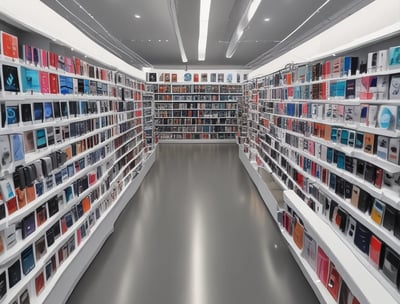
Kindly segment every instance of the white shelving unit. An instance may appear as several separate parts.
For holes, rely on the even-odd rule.
[[[71,66],[85,65],[77,74],[46,66],[0,56],[0,70],[12,67],[12,77],[19,88],[10,93],[10,83],[2,80],[2,90],[0,94],[1,119],[0,134],[4,149],[9,153],[10,164],[0,166],[0,184],[8,186],[13,193],[12,198],[4,196],[4,187],[0,188],[3,195],[0,204],[5,211],[0,223],[0,240],[2,244],[0,255],[0,274],[4,274],[0,303],[11,303],[27,292],[31,303],[65,303],[70,293],[105,241],[112,232],[114,223],[138,188],[156,158],[155,146],[145,152],[145,136],[143,98],[146,92],[144,82],[119,72],[89,64],[78,58],[70,58]],[[49,87],[52,93],[23,92],[26,86],[22,69],[28,69],[30,80],[37,81],[42,74],[51,75],[51,80],[44,78],[38,83],[38,89]],[[153,106],[150,98],[150,113],[146,113],[146,122],[153,122]],[[37,133],[43,129],[45,145],[40,145]],[[48,56],[54,56],[62,63],[67,58],[47,51]],[[21,142],[15,144],[11,139],[14,134],[20,134]],[[32,247],[32,253],[24,258],[21,253]],[[17,148],[23,151],[22,159],[16,159]],[[38,249],[38,242],[43,240],[44,248]],[[15,262],[19,263],[19,268],[11,269]],[[24,238],[20,230],[29,231]],[[20,226],[15,233],[8,230]],[[16,244],[10,245],[13,238]]]
[[[160,142],[207,142],[211,143],[222,142],[235,142],[237,131],[237,99],[242,95],[241,85],[237,84],[197,83],[159,83],[153,84],[155,101],[155,126]]]

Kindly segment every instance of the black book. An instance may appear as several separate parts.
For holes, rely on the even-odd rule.
[[[53,197],[48,201],[48,205],[49,217],[51,217],[59,211],[59,207],[57,198],[56,197]]]
[[[34,232],[36,228],[35,223],[35,214],[36,213],[32,212],[21,221],[22,237],[24,239]]]
[[[354,241],[355,245],[364,253],[367,255],[369,254],[369,249],[370,241],[372,234],[370,230],[358,222],[356,228],[355,236]]]
[[[370,213],[374,201],[374,197],[373,197],[368,193],[362,189],[360,189],[359,199],[358,204],[358,209],[364,212],[368,211]]]
[[[6,272],[4,270],[0,275],[0,300],[2,300],[5,295],[6,295],[7,291]]]
[[[396,219],[396,215],[398,212],[397,210],[389,205],[386,205],[382,224],[387,230],[392,231],[394,230]]]
[[[21,268],[20,261],[19,259],[13,263],[8,269],[8,275],[9,287],[10,289],[15,285],[21,280]]]
[[[346,99],[354,99],[356,94],[356,80],[354,79],[349,79],[351,80],[346,80]]]

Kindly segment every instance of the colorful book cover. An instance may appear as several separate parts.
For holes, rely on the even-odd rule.
[[[40,51],[41,57],[41,66],[45,68],[48,68],[49,67],[48,58],[48,52],[45,50],[41,49]]]
[[[22,91],[25,92],[31,91],[34,92],[40,92],[40,86],[39,73],[37,70],[33,70],[25,68],[26,67],[21,67],[21,73]]]
[[[390,69],[400,68],[400,46],[389,47],[389,53],[388,64]]]
[[[44,94],[48,94],[50,93],[49,78],[49,73],[41,71],[39,72],[40,84],[40,92]]]
[[[3,55],[12,58],[17,59],[19,58],[18,47],[18,37],[12,35],[5,32],[1,32],[1,41],[2,51]]]
[[[50,91],[51,94],[57,94],[59,93],[59,89],[58,76],[55,74],[50,73],[49,75]]]

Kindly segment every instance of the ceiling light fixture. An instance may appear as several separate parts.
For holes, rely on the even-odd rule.
[[[270,18],[265,18],[264,20],[265,22],[269,22],[270,20]]]
[[[185,49],[184,49],[180,31],[178,23],[176,9],[175,0],[170,0],[169,3],[169,8],[170,14],[172,21],[174,29],[175,34],[177,39],[179,50],[180,48],[181,58],[183,63],[186,63],[188,60],[186,56]],[[168,40],[165,41],[168,42]]]
[[[209,18],[210,14],[211,0],[201,0],[200,5],[199,31],[198,50],[198,60],[200,61],[204,61],[205,59],[207,42],[208,32]]]
[[[239,44],[239,42],[245,30],[254,16],[261,2],[261,0],[249,0],[248,4],[239,22],[237,27],[232,36],[226,52],[226,58],[231,58],[235,52]]]
[[[139,19],[142,17],[138,14],[134,14],[134,16],[133,14],[134,18]]]

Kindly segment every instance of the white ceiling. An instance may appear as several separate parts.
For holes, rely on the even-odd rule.
[[[332,0],[325,6],[300,29],[284,42],[279,43],[301,24],[317,9],[323,4],[326,0],[263,0],[260,5],[252,21],[242,37],[239,46],[231,60],[224,57],[231,36],[236,27],[243,12],[243,8],[249,0],[212,0],[206,56],[205,62],[198,62],[197,57],[199,0],[50,0],[41,0],[46,4],[79,28],[91,38],[130,64],[140,68],[144,66],[165,67],[183,67],[170,13],[170,1],[175,1],[177,15],[183,43],[188,59],[188,66],[239,67],[255,68],[270,61],[279,55],[341,20],[374,0]],[[141,19],[134,18],[134,14],[139,14]],[[263,21],[267,17],[271,18],[269,22]]]

